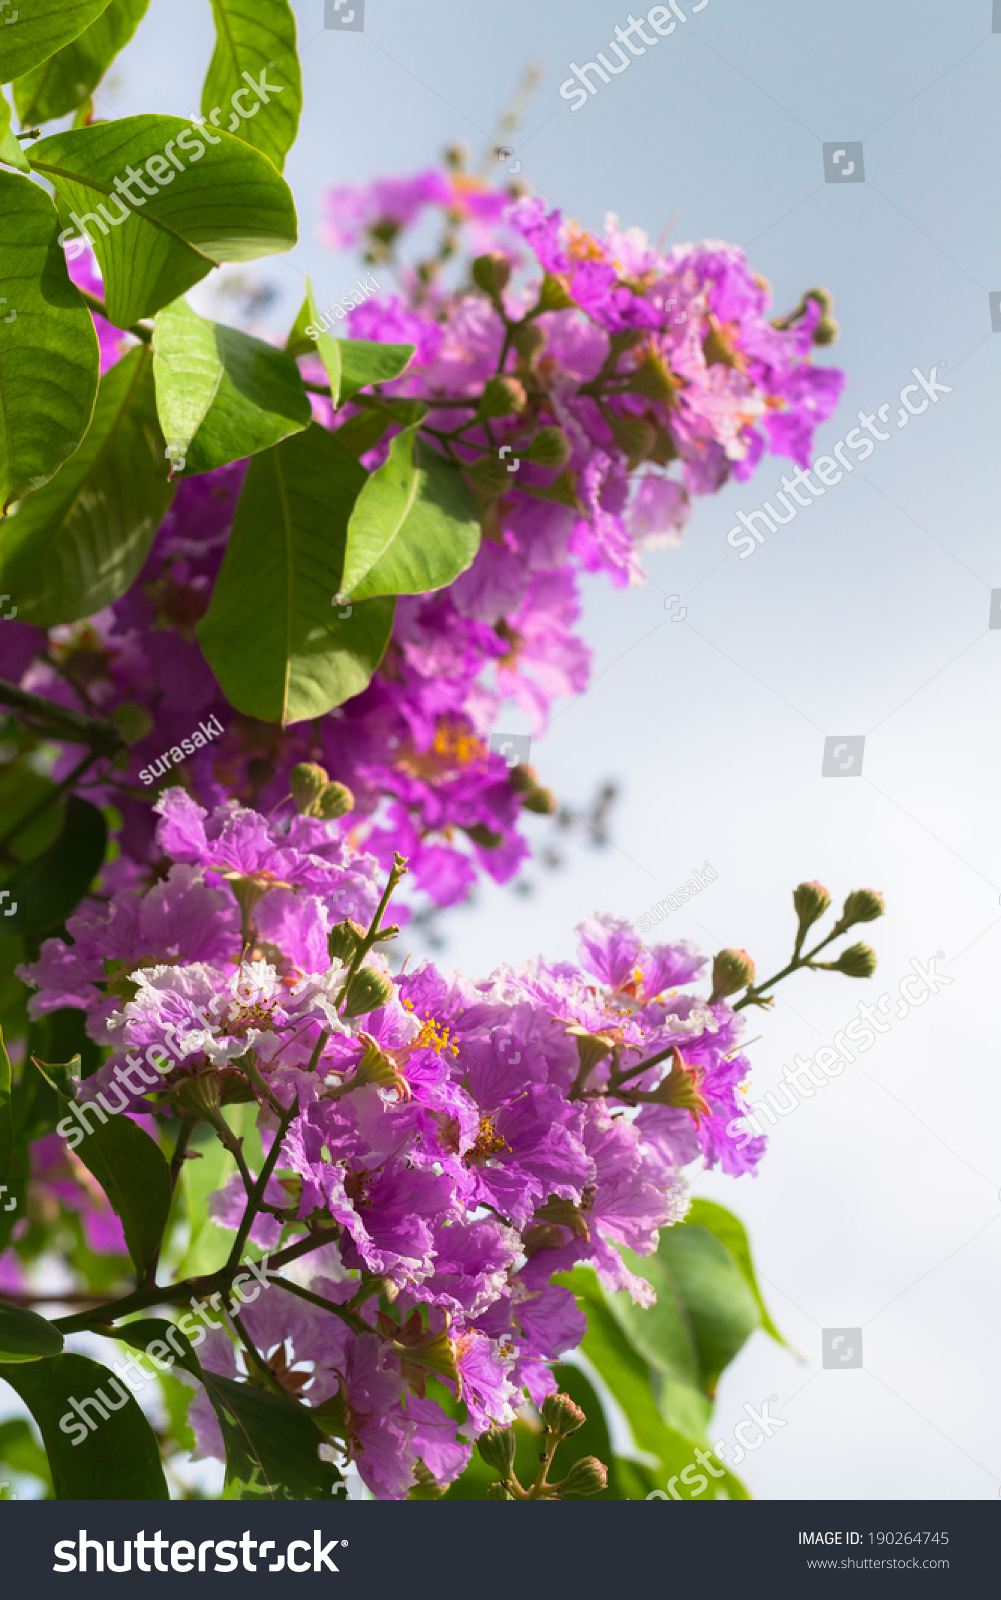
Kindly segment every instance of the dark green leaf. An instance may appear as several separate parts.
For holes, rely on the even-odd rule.
[[[63,1347],[63,1337],[59,1330],[44,1318],[29,1310],[0,1303],[0,1363],[24,1363],[58,1355]]]
[[[67,273],[64,256],[57,242],[58,218],[52,202],[40,187],[11,173],[0,171],[0,278],[5,295],[0,302],[0,409],[6,422],[0,432],[0,507],[4,508],[49,481],[79,445],[91,421],[97,389],[99,365],[98,346],[92,318]]]
[[[20,503],[4,525],[4,543],[0,548],[0,586],[15,599],[21,620],[47,626],[91,615],[117,599],[129,586],[140,569],[174,491],[167,481],[163,439],[156,414],[150,351],[145,345],[132,351],[102,378],[94,419],[81,446],[50,484]]]
[[[17,1416],[0,1424],[0,1462],[15,1472],[28,1474],[40,1479],[50,1489],[51,1483],[48,1463],[44,1452],[36,1441],[30,1425],[26,1419]]]
[[[690,1468],[689,1481],[700,1471],[694,1448],[706,1448],[703,1428],[691,1435],[668,1425],[661,1416],[650,1380],[650,1367],[630,1341],[601,1290],[593,1273],[580,1267],[571,1274],[558,1274],[556,1279],[575,1291],[589,1323],[582,1347],[628,1419],[637,1446],[660,1459],[663,1488],[670,1477]],[[741,1482],[713,1457],[714,1472],[723,1475],[701,1474],[712,1479],[708,1486],[714,1496],[721,1493],[732,1499],[749,1498]]]
[[[13,1133],[12,1091],[13,1087],[12,1070],[3,1035],[3,1031],[0,1027],[0,1183],[6,1185],[9,1178],[11,1161],[13,1153]],[[5,1205],[5,1196],[0,1192],[0,1210]]]
[[[182,299],[163,309],[156,318],[153,345],[158,416],[175,473],[200,474],[267,449],[311,423],[311,408],[294,360],[273,346],[234,329],[202,319]]]
[[[201,1366],[190,1342],[176,1324],[157,1318],[140,1318],[120,1325],[111,1331],[112,1336],[141,1351],[145,1351],[152,1342],[159,1341],[166,1344],[177,1364],[199,1379],[203,1376]],[[183,1352],[179,1356],[178,1347]]]
[[[344,1496],[343,1477],[332,1464],[320,1460],[318,1450],[323,1438],[304,1408],[288,1397],[240,1383],[203,1369],[200,1377],[220,1425],[226,1449],[226,1483],[222,1498],[256,1500],[310,1500]]]
[[[107,7],[109,0],[12,0],[18,12],[17,21],[4,26],[0,39],[0,83],[12,82],[52,55],[68,42],[79,36]]]
[[[307,277],[307,297],[303,312],[308,310],[309,322],[303,323],[301,313],[290,335],[289,345],[291,353],[298,355],[315,346],[330,380],[332,403],[335,410],[361,389],[378,383],[391,381],[402,374],[415,352],[415,346],[336,338],[327,333],[325,319],[319,314],[310,281]]]
[[[216,24],[217,42],[202,93],[201,114],[266,154],[281,172],[288,151],[296,139],[302,104],[301,76],[296,46],[296,26],[289,0],[211,0]],[[264,94],[252,89],[251,84],[261,84]]]
[[[786,1343],[770,1316],[758,1285],[748,1238],[745,1228],[738,1218],[726,1208],[708,1200],[695,1198],[684,1220],[685,1225],[701,1226],[716,1236],[732,1254],[757,1303],[763,1331],[781,1345]]]
[[[1,1365],[0,1374],[21,1397],[38,1425],[50,1465],[56,1500],[169,1500],[155,1435],[133,1396],[108,1368],[86,1357],[65,1352],[50,1359],[19,1365]],[[70,1403],[74,1399],[81,1404],[95,1396],[107,1414],[103,1421],[95,1405],[85,1408],[96,1425],[91,1431]]]
[[[388,594],[422,594],[444,587],[470,566],[479,547],[481,531],[474,499],[460,471],[416,438],[415,424],[394,437],[386,463],[369,476],[349,521],[342,593],[350,599],[361,600]]]
[[[64,1063],[49,1063],[36,1056],[32,1056],[32,1062],[48,1086],[65,1099],[71,1100],[76,1098],[80,1079],[81,1057],[76,1055]]]
[[[286,724],[321,715],[365,689],[383,654],[391,632],[394,603],[389,599],[343,607],[334,603],[341,585],[347,519],[366,474],[324,429],[315,424],[251,461],[234,520],[233,528],[209,610],[197,629],[202,648],[226,696],[238,710],[264,720]]]
[[[150,0],[111,0],[107,7],[85,31],[13,84],[15,103],[22,127],[26,128],[70,114],[87,99],[104,75],[111,63],[132,37],[148,8]]]
[[[18,868],[5,882],[9,897],[5,906],[16,905],[16,910],[9,920],[11,929],[40,934],[57,930],[76,906],[103,863],[107,838],[107,826],[101,813],[92,803],[72,794],[67,800],[63,829],[56,841],[41,857]]]
[[[87,1120],[95,1131],[83,1137],[75,1151],[100,1185],[122,1223],[129,1252],[135,1267],[138,1282],[142,1282],[154,1260],[164,1232],[171,1204],[171,1188],[168,1164],[158,1146],[129,1116],[117,1114],[100,1124],[92,1114]],[[119,1097],[112,1095],[109,1104]]]
[[[228,133],[197,127],[179,117],[141,115],[57,134],[38,143],[32,154],[32,168],[53,183],[75,228],[88,228],[101,269],[110,321],[124,328],[175,300],[221,262],[242,262],[293,248],[298,234],[291,192],[268,158]]]

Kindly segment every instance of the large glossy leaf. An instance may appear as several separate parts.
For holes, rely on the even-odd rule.
[[[162,1238],[171,1204],[171,1189],[168,1165],[157,1144],[130,1117],[120,1114],[110,1116],[102,1125],[92,1113],[86,1118],[93,1131],[78,1144],[76,1152],[100,1185],[121,1221],[138,1280],[142,1281],[154,1260]],[[119,1097],[111,1091],[108,1104],[114,1105]]]
[[[63,1337],[59,1330],[44,1318],[29,1310],[0,1303],[0,1363],[24,1363],[58,1355],[63,1349]]]
[[[51,847],[40,857],[19,867],[5,882],[8,897],[2,904],[6,909],[15,904],[16,909],[8,920],[11,929],[40,935],[58,930],[83,896],[103,863],[107,838],[107,825],[100,811],[91,802],[71,794],[67,801],[62,831]]]
[[[689,1435],[701,1435],[706,1427],[719,1375],[761,1322],[756,1302],[733,1256],[719,1240],[705,1228],[693,1227],[663,1229],[657,1255],[640,1258],[625,1251],[628,1266],[651,1281],[657,1296],[656,1304],[646,1309],[634,1305],[627,1293],[609,1297],[609,1306],[630,1341],[653,1370],[661,1409],[668,1422]]]
[[[695,1448],[706,1449],[706,1439],[701,1428],[691,1434],[671,1426],[662,1418],[651,1383],[650,1367],[628,1337],[590,1270],[579,1268],[570,1274],[559,1274],[556,1279],[575,1291],[589,1323],[582,1347],[627,1418],[637,1446],[660,1459],[663,1489],[672,1476],[686,1470],[690,1490],[700,1470]],[[749,1499],[745,1486],[713,1456],[713,1473],[701,1473],[708,1481],[700,1493],[708,1498],[723,1495],[732,1499]],[[681,1498],[697,1498],[701,1496],[677,1491]]]
[[[84,438],[93,413],[98,381],[99,355],[93,319],[70,280],[58,241],[58,219],[53,203],[40,187],[12,173],[0,171],[0,360],[0,505],[3,509],[51,479]]]
[[[191,1344],[179,1329],[160,1319],[140,1319],[115,1329],[115,1336],[144,1351],[155,1338],[181,1352],[176,1363],[197,1378],[204,1387],[220,1426],[226,1450],[226,1482],[222,1499],[309,1500],[345,1496],[343,1477],[332,1464],[319,1460],[318,1450],[323,1439],[306,1411],[291,1398],[225,1378],[201,1366]]]
[[[296,26],[289,0],[211,0],[216,26],[217,41],[202,93],[202,115],[265,153],[281,172],[288,151],[296,139],[302,104],[301,76],[296,46]],[[250,88],[254,83],[262,86],[264,95]]]
[[[684,1226],[699,1226],[714,1234],[732,1254],[758,1306],[762,1330],[780,1344],[787,1344],[769,1314],[758,1284],[747,1233],[739,1219],[727,1209],[711,1201],[695,1198],[684,1220]]]
[[[12,22],[7,18],[0,34],[0,82],[9,83],[20,77],[45,60],[67,43],[80,35],[107,7],[109,0],[14,0],[8,10],[17,10],[17,20]]]
[[[153,340],[157,411],[175,473],[200,474],[267,449],[311,423],[311,408],[294,361],[281,350],[237,330],[199,317],[182,298],[164,309],[157,315]]]
[[[386,594],[421,594],[444,587],[470,566],[480,545],[480,527],[475,501],[460,471],[416,438],[416,426],[403,429],[393,440],[386,462],[369,476],[349,521],[342,591],[346,597],[356,601]]]
[[[87,229],[100,264],[110,321],[124,328],[177,299],[219,263],[246,261],[292,248],[297,238],[295,211],[290,190],[267,157],[228,133],[199,128],[178,117],[142,115],[56,134],[38,144],[31,155],[34,170],[52,182],[74,227]]]
[[[0,530],[0,587],[14,598],[21,619],[45,626],[89,616],[112,602],[126,590],[139,571],[174,492],[168,481],[163,439],[156,414],[150,353],[145,345],[132,351],[102,378],[93,420],[82,445],[50,483],[21,503]]]
[[[5,1187],[8,1183],[14,1142],[14,1134],[12,1100],[13,1082],[11,1065],[4,1038],[2,1028],[0,1028],[0,1181]],[[6,1196],[0,1193],[0,1209],[6,1205]]]
[[[288,347],[291,354],[300,355],[314,348],[320,356],[330,382],[332,405],[336,409],[363,388],[394,379],[402,374],[415,352],[415,346],[336,338],[326,331],[326,320],[319,314],[311,282],[306,278],[307,298],[302,311],[291,332]]]
[[[148,8],[150,0],[113,0],[84,32],[14,83],[15,104],[22,127],[30,127],[72,113],[89,97],[114,59],[130,40]]]
[[[51,1470],[56,1499],[63,1500],[168,1500],[169,1496],[154,1432],[133,1396],[108,1368],[86,1357],[68,1352],[51,1358],[20,1365],[0,1364],[0,1374],[16,1391],[38,1424]],[[96,1425],[89,1429],[71,1403],[75,1399]],[[107,1415],[102,1419],[97,1406],[84,1404],[95,1396]],[[105,1405],[102,1397],[109,1397],[115,1410]]]
[[[345,606],[334,604],[341,585],[347,520],[366,473],[326,430],[315,425],[251,460],[209,611],[197,629],[202,648],[226,696],[238,710],[261,719],[286,724],[321,715],[365,689],[383,654],[391,632],[394,602],[389,599]]]

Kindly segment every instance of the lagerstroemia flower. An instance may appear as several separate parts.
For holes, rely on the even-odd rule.
[[[809,466],[812,431],[834,409],[843,375],[809,359],[826,314],[818,291],[790,317],[770,321],[769,290],[736,247],[713,241],[661,250],[610,215],[601,235],[586,232],[537,199],[514,198],[456,170],[434,170],[330,196],[329,239],[338,248],[361,245],[378,261],[433,210],[445,219],[448,247],[429,263],[401,267],[398,292],[357,293],[355,309],[324,318],[338,335],[414,345],[415,356],[400,379],[380,387],[383,398],[425,401],[429,443],[463,465],[475,487],[485,537],[471,567],[440,593],[400,598],[388,653],[366,691],[321,719],[281,731],[230,709],[200,651],[194,628],[208,606],[242,481],[243,463],[182,483],[136,584],[113,605],[85,622],[41,631],[12,621],[0,637],[0,674],[79,710],[119,717],[132,743],[128,759],[97,792],[122,812],[121,857],[106,881],[113,887],[159,870],[150,800],[182,770],[189,789],[209,809],[234,796],[267,812],[283,801],[294,764],[314,760],[353,791],[357,804],[340,829],[388,867],[397,848],[408,853],[413,881],[443,906],[463,899],[481,872],[506,882],[527,854],[518,826],[521,805],[546,805],[544,793],[488,749],[501,707],[513,701],[538,733],[558,700],[584,691],[590,655],[578,633],[580,572],[603,573],[616,585],[642,581],[641,550],[680,541],[695,496],[715,493],[730,477],[747,478],[767,449]],[[471,254],[484,258],[472,276],[447,287],[439,266],[456,258],[463,231]],[[338,430],[362,415],[357,400],[336,411],[317,397],[316,416]],[[369,469],[382,464],[396,423],[360,458]],[[123,344],[102,324],[102,360],[113,360]],[[81,282],[98,287],[85,261],[74,268]],[[491,383],[488,421],[476,410]],[[215,718],[223,734],[201,732]],[[78,759],[67,753],[59,777]]]
[[[622,1256],[623,1246],[643,1256],[687,1209],[685,1169],[697,1160],[735,1174],[756,1169],[766,1141],[732,1140],[728,1130],[747,1063],[738,1051],[741,1018],[687,990],[705,965],[690,944],[647,946],[626,922],[597,914],[580,927],[579,963],[533,961],[477,981],[424,964],[389,981],[385,958],[370,952],[364,962],[382,981],[377,1010],[353,1015],[343,1001],[349,968],[328,952],[348,923],[369,926],[381,888],[376,861],[338,838],[336,825],[305,818],[275,822],[233,801],[207,812],[176,786],[158,800],[157,845],[170,867],[152,888],[124,888],[98,909],[79,912],[22,975],[34,988],[32,1015],[70,1005],[86,1011],[89,1034],[111,1052],[79,1089],[84,1114],[192,1114],[191,1090],[214,1084],[217,1100],[255,1100],[264,1149],[270,1151],[285,1107],[287,1125],[252,1238],[268,1252],[320,1228],[323,1247],[289,1267],[308,1302],[277,1285],[244,1294],[241,1321],[276,1383],[313,1410],[334,1451],[348,1456],[377,1497],[403,1498],[421,1472],[444,1486],[462,1470],[481,1431],[509,1424],[526,1395],[538,1402],[555,1388],[551,1365],[582,1338],[583,1320],[572,1293],[554,1275],[590,1263],[603,1285],[649,1304],[654,1291]],[[205,1367],[234,1377],[246,1369],[226,1331],[215,1329],[199,1353]],[[199,1389],[190,1413],[201,1455],[222,1452],[215,1418]],[[235,1228],[244,1209],[238,1176],[213,1199],[213,1216]],[[427,1382],[443,1381],[457,1403],[447,1415]]]

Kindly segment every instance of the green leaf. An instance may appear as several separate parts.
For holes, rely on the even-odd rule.
[[[739,1219],[727,1209],[711,1201],[694,1198],[684,1221],[684,1225],[695,1225],[706,1229],[717,1237],[732,1254],[758,1306],[763,1331],[784,1347],[787,1343],[771,1318],[758,1285],[747,1233]]]
[[[34,1066],[48,1085],[58,1095],[67,1100],[76,1099],[80,1079],[81,1057],[77,1054],[65,1063],[51,1063],[41,1060],[36,1054],[31,1057]]]
[[[394,604],[391,598],[343,607],[334,603],[341,586],[347,520],[366,473],[324,428],[314,424],[251,461],[209,610],[197,629],[202,648],[225,694],[237,710],[266,721],[288,724],[319,716],[364,690],[381,660],[391,633]]]
[[[0,310],[0,506],[4,510],[27,493],[44,485],[80,445],[92,418],[98,382],[99,352],[92,317],[68,276],[64,256],[57,243],[58,219],[53,203],[39,186],[0,170],[0,278],[4,292]]]
[[[290,353],[301,355],[315,346],[330,380],[332,403],[336,410],[362,388],[394,379],[402,374],[415,352],[415,346],[389,344],[376,341],[348,340],[332,337],[325,329],[325,320],[318,311],[311,283],[307,277],[307,297],[303,310],[311,319],[307,324],[302,321],[302,311],[293,328],[289,340]]]
[[[202,1369],[200,1376],[222,1431],[226,1452],[226,1479],[222,1500],[312,1500],[344,1496],[343,1477],[331,1463],[320,1461],[318,1450],[323,1438],[304,1408],[288,1397],[250,1386]]]
[[[158,416],[175,473],[200,474],[267,449],[311,423],[311,407],[293,359],[271,345],[229,327],[201,318],[181,299],[158,312],[153,337],[154,367]]]
[[[64,45],[79,36],[107,7],[109,0],[14,0],[11,9],[18,12],[16,23],[7,18],[0,37],[0,82],[9,84],[52,55]]]
[[[243,262],[292,248],[298,236],[291,191],[266,156],[226,132],[215,133],[177,117],[142,115],[59,133],[40,142],[32,153],[32,169],[52,182],[75,229],[88,229],[102,273],[109,319],[123,329],[178,298],[221,262]]]
[[[555,1280],[574,1290],[589,1321],[582,1347],[625,1414],[638,1447],[659,1459],[663,1476],[659,1485],[666,1490],[667,1480],[687,1470],[686,1482],[692,1490],[699,1474],[708,1480],[700,1495],[679,1493],[682,1498],[698,1498],[710,1491],[708,1497],[750,1498],[741,1482],[708,1450],[713,1462],[714,1473],[701,1473],[695,1447],[705,1449],[705,1439],[701,1429],[693,1437],[667,1424],[661,1416],[650,1380],[650,1368],[627,1336],[591,1271],[579,1268],[570,1274],[557,1274]]]
[[[296,26],[289,0],[211,0],[217,35],[216,45],[202,92],[201,113],[268,156],[280,172],[297,134],[302,105],[301,75],[296,46]],[[258,83],[265,93],[251,88]]]
[[[27,175],[32,170],[20,143],[11,130],[11,108],[5,97],[0,93],[0,162],[13,166]]]
[[[101,813],[92,803],[73,794],[67,800],[62,831],[52,846],[40,857],[19,867],[5,882],[9,897],[4,906],[17,905],[8,925],[11,929],[40,935],[58,930],[83,896],[103,863],[107,840],[107,826]]]
[[[130,1255],[140,1284],[155,1260],[170,1210],[171,1188],[168,1164],[157,1144],[128,1116],[117,1113],[101,1124],[95,1116],[87,1118],[94,1131],[85,1136],[76,1148],[76,1153],[99,1183],[122,1223]]]
[[[44,1452],[36,1442],[31,1426],[25,1418],[15,1417],[0,1424],[0,1462],[14,1472],[28,1474],[40,1479],[47,1488],[52,1488],[48,1464]]]
[[[372,474],[359,495],[349,522],[342,593],[354,601],[387,594],[422,594],[445,587],[470,566],[479,547],[481,530],[475,501],[461,473],[417,438],[414,424],[394,437],[386,462]]]
[[[13,1079],[11,1065],[5,1043],[2,1027],[0,1027],[0,1181],[6,1186],[9,1179],[14,1137],[12,1102]],[[0,1209],[5,1206],[4,1197],[0,1193]]]
[[[607,1305],[635,1349],[653,1370],[661,1410],[668,1423],[691,1437],[704,1437],[719,1376],[761,1322],[756,1303],[732,1255],[720,1241],[702,1227],[662,1229],[657,1255],[640,1258],[628,1250],[623,1255],[631,1269],[646,1277],[656,1290],[657,1302],[647,1309],[634,1305],[627,1293],[610,1296]]]
[[[7,1363],[32,1362],[59,1354],[63,1347],[63,1336],[53,1324],[32,1311],[0,1303],[0,1362]]]
[[[89,616],[116,600],[136,578],[174,492],[167,480],[163,440],[156,414],[150,351],[145,345],[132,351],[106,373],[101,382],[93,421],[80,447],[52,482],[22,502],[3,525],[5,540],[0,546],[0,586],[18,605],[20,619],[45,626]]]
[[[13,84],[15,103],[22,127],[27,128],[73,113],[91,94],[114,59],[131,39],[148,8],[150,0],[112,0],[85,31]]]
[[[38,1425],[49,1462],[56,1500],[168,1500],[169,1496],[155,1434],[134,1398],[110,1370],[96,1361],[77,1354],[67,1353],[22,1365],[0,1365],[0,1375],[16,1390]],[[108,1415],[102,1420],[95,1405],[85,1408],[97,1426],[90,1430],[71,1406],[72,1399],[82,1404],[96,1396]]]

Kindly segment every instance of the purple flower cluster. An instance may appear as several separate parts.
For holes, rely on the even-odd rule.
[[[620,1253],[654,1251],[660,1230],[686,1213],[685,1168],[697,1159],[735,1175],[755,1169],[766,1141],[740,1142],[728,1134],[748,1064],[737,1050],[742,1018],[687,991],[705,964],[690,944],[647,946],[627,923],[600,914],[580,926],[579,964],[536,961],[477,983],[426,964],[391,980],[385,959],[370,952],[361,971],[377,1007],[367,1012],[344,1002],[346,967],[329,953],[349,920],[367,926],[378,899],[378,865],[337,838],[335,826],[301,816],[283,826],[231,801],[209,815],[178,787],[159,799],[158,845],[171,864],[168,877],[144,892],[131,888],[69,920],[70,944],[50,939],[23,976],[34,988],[32,1015],[72,1005],[86,1011],[88,1032],[111,1053],[79,1093],[111,1115],[193,1107],[190,1088],[211,1080],[226,1098],[256,1098],[265,1150],[275,1138],[281,1108],[293,1113],[251,1239],[273,1252],[319,1228],[322,1246],[288,1270],[308,1302],[273,1282],[240,1319],[277,1382],[308,1405],[378,1498],[403,1498],[421,1472],[446,1485],[464,1468],[474,1439],[489,1426],[509,1424],[526,1393],[537,1402],[555,1388],[550,1364],[581,1341],[585,1319],[555,1275],[581,1262],[593,1264],[602,1283],[648,1305],[654,1293]],[[205,1340],[200,1359],[212,1369],[237,1376],[243,1357],[221,1328]],[[244,1181],[235,1174],[212,1204],[216,1220],[235,1229],[244,1211]],[[201,1455],[223,1451],[212,1412],[199,1392],[191,1410]],[[428,1378],[446,1384],[455,1403],[440,1406]]]
[[[11,622],[0,636],[0,674],[78,710],[118,716],[132,743],[128,759],[96,792],[122,812],[121,855],[112,885],[157,868],[151,802],[172,749],[191,790],[210,809],[232,795],[267,812],[283,801],[293,765],[315,760],[356,796],[342,830],[388,867],[397,848],[409,855],[413,881],[441,906],[463,900],[481,872],[507,882],[526,855],[519,812],[552,804],[529,770],[512,774],[488,745],[502,706],[514,702],[538,734],[557,699],[579,695],[587,685],[590,653],[578,635],[579,573],[603,572],[617,585],[642,581],[641,548],[680,541],[693,496],[715,493],[730,477],[747,478],[767,448],[809,465],[812,431],[834,408],[844,378],[810,361],[811,347],[831,325],[821,290],[787,318],[769,322],[769,290],[736,248],[723,244],[682,245],[663,254],[611,216],[600,239],[533,199],[513,199],[455,171],[432,171],[330,196],[330,242],[383,252],[436,207],[452,234],[442,260],[458,258],[462,229],[476,258],[471,279],[453,288],[425,263],[400,269],[401,293],[363,297],[336,330],[361,339],[413,344],[416,355],[400,380],[382,386],[383,397],[425,401],[427,438],[466,470],[478,499],[484,538],[471,568],[439,594],[400,598],[387,657],[364,693],[320,719],[282,731],[229,709],[199,649],[194,628],[208,606],[243,478],[242,463],[182,484],[137,583],[109,609],[83,623],[42,631]],[[354,402],[336,412],[316,397],[317,416],[338,429],[363,415]],[[372,469],[383,462],[395,423],[361,460]],[[226,731],[214,742],[190,735],[213,715]],[[103,326],[103,363],[120,354],[121,336]]]

